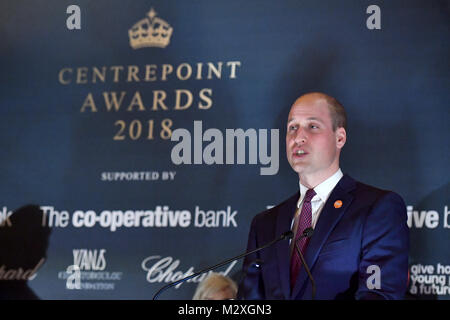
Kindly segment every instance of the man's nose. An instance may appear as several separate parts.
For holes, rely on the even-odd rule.
[[[307,137],[306,136],[305,131],[300,128],[299,128],[296,133],[294,140],[294,141],[297,145],[301,145],[305,143],[307,141]]]

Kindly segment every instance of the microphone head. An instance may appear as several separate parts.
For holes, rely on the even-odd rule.
[[[289,239],[293,238],[293,233],[290,229],[289,231],[285,232],[281,235],[281,238],[282,240]]]
[[[260,268],[263,262],[263,260],[259,259],[254,260],[250,265],[250,266],[257,268]]]
[[[304,230],[302,235],[307,238],[311,237],[314,231],[315,230],[311,227],[310,227],[308,228],[307,228]]]

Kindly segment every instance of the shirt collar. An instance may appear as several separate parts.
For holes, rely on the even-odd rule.
[[[330,194],[339,181],[343,176],[341,169],[339,168],[337,172],[321,183],[314,188],[313,188],[316,194],[311,201],[319,201],[326,202]],[[302,202],[308,189],[306,186],[302,185],[299,180],[300,193],[300,197],[297,203],[297,207],[300,208]]]

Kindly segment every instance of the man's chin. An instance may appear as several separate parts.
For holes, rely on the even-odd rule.
[[[301,175],[307,173],[307,166],[303,164],[296,163],[292,165],[291,164],[292,169],[298,174]]]

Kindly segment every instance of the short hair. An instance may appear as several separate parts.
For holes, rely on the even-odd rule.
[[[326,101],[328,105],[332,122],[333,130],[334,132],[338,128],[342,127],[347,130],[347,117],[346,112],[342,104],[336,99],[330,96],[324,94],[324,98]]]
[[[237,286],[235,282],[230,278],[219,273],[211,272],[198,286],[193,297],[193,300],[205,300],[211,295],[229,288],[232,292],[235,299],[237,292]]]

